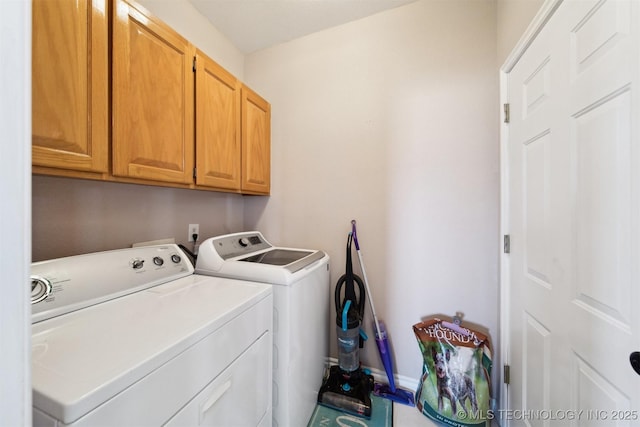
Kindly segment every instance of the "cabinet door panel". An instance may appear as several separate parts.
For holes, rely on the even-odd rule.
[[[62,0],[58,1],[34,0],[32,8],[32,160],[34,165],[93,172],[108,172],[108,51],[107,0],[81,1]]]
[[[270,130],[271,108],[270,104],[250,89],[243,85],[242,90],[242,190],[250,193],[269,194],[270,190]]]
[[[113,175],[169,182],[192,183],[194,155],[193,80],[192,60],[194,56],[193,47],[183,38],[163,24],[150,20],[147,11],[137,9],[123,1],[116,1],[113,36]]]
[[[196,184],[225,189],[240,190],[241,157],[240,138],[240,85],[237,79],[198,50],[196,64]]]

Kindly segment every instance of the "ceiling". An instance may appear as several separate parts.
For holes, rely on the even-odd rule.
[[[201,13],[241,51],[247,54],[309,34],[416,1],[417,0],[189,0],[197,10]]]

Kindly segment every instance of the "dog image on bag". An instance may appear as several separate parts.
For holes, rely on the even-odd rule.
[[[485,427],[491,399],[491,348],[488,336],[478,331],[457,326],[452,328],[450,322],[445,322],[435,316],[412,326],[423,358],[422,374],[416,393],[416,406],[422,414],[443,425],[458,427]]]
[[[432,347],[432,355],[437,383],[438,403],[438,409],[442,414],[444,407],[444,397],[449,399],[454,417],[458,413],[457,402],[459,401],[462,409],[466,415],[465,418],[469,415],[465,402],[470,401],[471,409],[474,416],[478,413],[478,406],[475,387],[473,381],[470,376],[460,371],[451,368],[451,353],[449,349],[445,350],[444,354],[437,351],[435,347]]]

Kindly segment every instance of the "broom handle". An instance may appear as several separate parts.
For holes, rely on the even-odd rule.
[[[368,280],[364,264],[360,250],[356,230],[356,221],[352,219],[352,231],[353,241],[355,244],[359,262],[362,272],[365,286],[375,325],[376,329],[376,333],[379,339],[383,339],[379,323],[373,303],[370,288],[368,284]]]

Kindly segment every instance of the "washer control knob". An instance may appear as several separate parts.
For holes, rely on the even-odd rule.
[[[157,256],[153,258],[153,263],[157,266],[162,266],[164,264],[164,260],[161,257]]]
[[[144,260],[138,258],[133,260],[132,260],[131,264],[134,270],[138,270],[142,268],[144,265]]]
[[[239,240],[239,244],[243,247],[247,247],[249,244],[250,243],[248,239],[246,238],[242,238],[240,239]]]
[[[52,288],[51,282],[47,279],[43,277],[37,276],[31,276],[31,304],[35,304],[40,302],[44,300],[51,294]]]
[[[181,262],[181,258],[178,254],[174,254],[170,256],[172,261],[173,262],[177,264]]]

